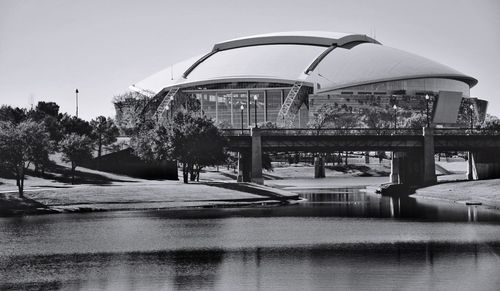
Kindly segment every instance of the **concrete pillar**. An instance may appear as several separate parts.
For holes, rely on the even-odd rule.
[[[431,185],[437,183],[437,178],[435,172],[435,160],[434,155],[435,157],[434,146],[434,128],[424,127],[423,130],[424,143],[423,154],[423,185]]]
[[[467,168],[467,179],[470,180],[474,180],[474,176],[473,171],[474,173],[473,164],[473,157],[472,152],[469,151],[467,154],[467,159],[468,157],[467,163],[468,167]]]
[[[251,162],[249,158],[249,154],[245,152],[241,152],[239,153],[238,154],[238,171],[237,182],[251,182],[250,174],[251,170]]]
[[[252,142],[251,157],[251,165],[252,169],[251,174],[251,178],[252,182],[259,184],[264,184],[262,172],[262,152],[261,133],[260,129],[254,127],[251,131]]]
[[[268,122],[268,109],[267,90],[264,90],[264,122]]]
[[[400,179],[399,175],[401,154],[400,152],[392,152],[391,169],[390,178],[390,182],[394,184],[398,184],[400,183]]]
[[[315,169],[314,178],[325,178],[325,165],[323,157],[314,157],[314,167]]]
[[[495,151],[481,150],[483,151],[470,152],[468,162],[469,166],[468,173],[468,178],[471,180],[476,180],[491,179],[500,178],[500,155]]]

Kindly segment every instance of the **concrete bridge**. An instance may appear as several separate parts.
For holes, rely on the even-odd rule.
[[[265,129],[254,128],[250,129],[231,129],[223,131],[229,140],[229,149],[239,153],[239,181],[250,181],[263,184],[262,169],[262,152],[277,152],[298,151],[314,153],[323,153],[339,151],[393,151],[393,156],[391,168],[391,183],[419,186],[432,184],[436,182],[434,155],[436,152],[455,151],[468,151],[470,155],[468,172],[470,179],[482,179],[500,177],[500,130],[473,129],[439,128],[407,129],[368,129],[364,128],[342,129]]]

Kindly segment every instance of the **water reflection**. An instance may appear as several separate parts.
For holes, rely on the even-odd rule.
[[[477,222],[477,206],[467,206],[467,213],[468,221],[471,222]]]
[[[342,217],[353,217],[384,218],[420,220],[441,221],[487,222],[500,223],[500,213],[493,209],[489,209],[485,207],[470,206],[433,200],[420,199],[416,199],[412,197],[384,197],[377,195],[363,192],[363,189],[355,188],[336,188],[336,189],[317,191],[304,193],[300,193],[300,196],[308,200],[299,206],[304,213]],[[306,209],[312,209],[311,213]]]
[[[156,252],[137,252],[125,254],[93,254],[40,256],[35,258],[19,257],[8,262],[0,259],[0,289],[37,289],[44,287],[52,289],[101,290],[157,290],[242,289],[247,290],[266,289],[310,290],[323,288],[352,289],[417,289],[428,288],[442,290],[495,290],[500,281],[497,275],[499,258],[491,254],[493,247],[475,244],[396,243],[385,244],[330,245],[318,247],[280,248],[261,248],[237,250],[215,250]],[[25,279],[13,275],[11,270],[19,270]],[[494,251],[498,252],[500,246],[496,246]]]

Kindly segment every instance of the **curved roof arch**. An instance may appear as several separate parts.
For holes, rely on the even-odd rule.
[[[280,80],[284,83],[291,83],[301,81],[311,84],[319,84],[322,91],[326,91],[364,84],[395,80],[432,77],[453,79],[465,82],[471,87],[476,84],[477,80],[449,67],[411,53],[384,46],[377,41],[364,35],[317,31],[301,31],[265,34],[234,39],[215,44],[211,52],[183,61],[165,69],[133,85],[131,89],[140,92],[152,91],[156,94],[164,89],[177,86],[184,87],[196,84],[256,80]]]
[[[214,44],[213,51],[217,51],[242,47],[263,45],[282,44],[288,44],[311,45],[328,47],[334,45],[341,46],[350,42],[370,42],[379,44],[379,42],[365,35],[322,31],[296,31],[292,32],[284,32],[256,35],[229,40]]]

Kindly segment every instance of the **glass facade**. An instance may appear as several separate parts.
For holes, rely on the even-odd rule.
[[[226,84],[213,84],[200,87],[183,89],[182,91],[190,97],[200,100],[201,107],[204,113],[212,118],[218,123],[223,123],[225,127],[241,128],[243,124],[244,129],[251,125],[255,124],[255,117],[257,117],[257,123],[268,122],[276,122],[283,102],[291,88],[291,84],[265,83],[228,83]],[[303,113],[305,106],[302,106],[295,122],[299,122],[305,126],[308,115]],[[243,113],[240,107],[243,106]]]
[[[369,84],[343,88],[341,89],[329,91],[323,93],[336,94],[360,94],[389,95],[393,94],[414,95],[419,95],[419,93],[423,93],[432,92],[437,93],[440,91],[451,91],[462,92],[463,97],[470,97],[470,88],[468,84],[464,82],[452,79],[438,78],[420,78],[418,79],[412,79],[391,81]]]

